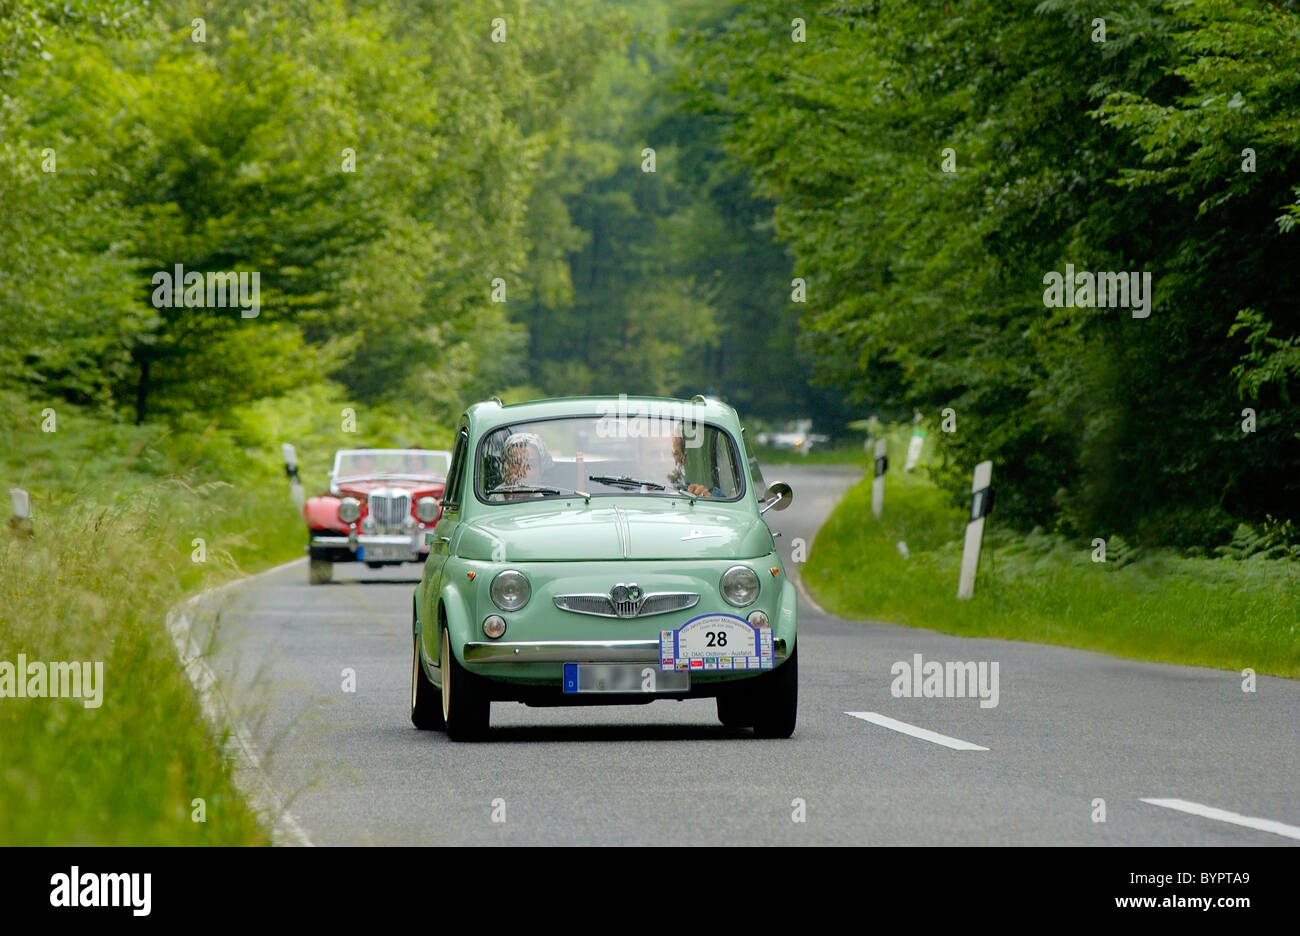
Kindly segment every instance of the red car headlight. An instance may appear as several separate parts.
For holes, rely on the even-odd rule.
[[[416,516],[421,522],[428,523],[434,522],[438,517],[440,506],[438,501],[434,497],[427,496],[419,499],[416,504]]]

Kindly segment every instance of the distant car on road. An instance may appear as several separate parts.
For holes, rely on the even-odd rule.
[[[437,523],[451,456],[447,451],[415,449],[351,449],[336,451],[328,492],[306,500],[303,510],[309,531],[310,584],[329,583],[335,563],[361,561],[372,567],[426,560],[429,549],[423,534]]]
[[[788,484],[765,485],[732,408],[718,401],[591,397],[503,405],[496,401],[474,405],[460,419],[441,517],[431,535],[433,547],[414,595],[411,718],[419,729],[444,729],[454,741],[479,737],[488,729],[492,700],[540,705],[635,704],[661,699],[716,698],[717,716],[726,727],[752,727],[763,737],[789,737],[795,728],[797,701],[796,590],[788,579],[763,511],[787,507],[793,497]]]
[[[773,432],[760,432],[754,437],[757,443],[779,449],[793,450],[806,456],[815,445],[823,444],[830,441],[829,435],[811,433],[812,420],[798,420],[793,431]]]

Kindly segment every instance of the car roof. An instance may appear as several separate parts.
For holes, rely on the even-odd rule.
[[[738,420],[734,409],[723,401],[698,395],[690,400],[663,397],[614,395],[561,397],[506,404],[494,399],[474,404],[465,413],[474,434],[502,424],[574,416],[591,415],[617,417],[622,416],[661,416],[669,418],[688,418],[719,423],[730,428],[736,428]]]

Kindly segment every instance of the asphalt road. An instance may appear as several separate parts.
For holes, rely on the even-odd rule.
[[[1244,693],[1239,673],[1127,661],[1089,652],[1007,641],[961,638],[880,623],[847,621],[822,612],[804,594],[800,602],[800,709],[794,738],[773,742],[718,725],[713,700],[661,701],[647,706],[543,709],[494,702],[490,738],[478,744],[453,744],[441,733],[419,732],[409,723],[410,607],[418,566],[383,571],[338,566],[334,585],[310,587],[303,561],[246,581],[204,602],[198,632],[216,636],[209,661],[231,706],[255,740],[270,783],[312,844],[409,844],[1300,845],[1300,682],[1259,676],[1256,693]],[[978,698],[895,698],[891,666],[919,653],[927,661],[998,663],[998,705],[982,707]],[[792,508],[767,514],[787,558],[798,536],[808,541],[857,474],[838,468],[768,469],[796,489]],[[888,719],[968,745],[960,750],[877,722]],[[346,670],[355,672],[355,691],[345,691]],[[871,722],[847,712],[885,716]]]

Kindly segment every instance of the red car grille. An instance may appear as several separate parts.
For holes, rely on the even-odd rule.
[[[368,499],[368,510],[376,525],[376,532],[388,534],[401,532],[402,523],[411,512],[411,498],[408,492],[388,494],[374,493]]]

